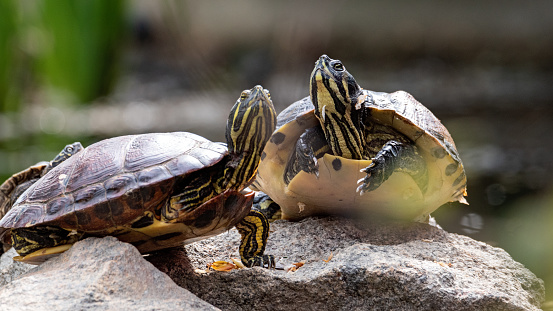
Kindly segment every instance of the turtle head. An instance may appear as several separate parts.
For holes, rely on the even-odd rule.
[[[82,144],[80,142],[76,142],[71,144],[66,145],[64,149],[50,162],[50,168],[51,168],[55,167],[76,153],[82,150],[83,148]]]
[[[318,60],[311,75],[310,88],[310,93],[311,99],[315,107],[315,114],[324,130],[326,138],[335,154],[347,158],[358,159],[362,158],[362,135],[360,132],[360,117],[361,113],[355,107],[358,97],[362,92],[360,87],[352,76],[346,69],[340,60],[335,60],[330,58],[326,55],[322,55]]]
[[[249,90],[244,90],[230,112],[227,123],[226,138],[229,152],[235,160],[228,164],[228,170],[225,174],[228,181],[234,187],[240,188],[242,184],[247,184],[255,174],[264,148],[276,127],[276,113],[270,97],[269,91],[265,89],[262,86],[258,85]]]
[[[332,59],[326,55],[322,55],[317,61],[314,69],[311,75],[310,92],[312,99],[322,97],[321,100],[325,102],[334,99],[339,101],[335,110],[345,110],[347,105],[355,104],[355,102],[361,91],[360,87],[357,83],[354,78],[346,69],[341,61]]]

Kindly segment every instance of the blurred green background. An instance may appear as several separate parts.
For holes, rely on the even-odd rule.
[[[391,92],[401,89],[411,93],[438,116],[450,130],[465,164],[469,183],[469,206],[450,204],[438,210],[434,215],[444,228],[503,248],[546,282],[546,289],[553,285],[553,160],[553,17],[553,2],[547,1],[393,1],[253,1],[139,1],[107,0],[85,1],[51,0],[1,0],[0,5],[0,180],[39,161],[51,159],[67,143],[80,140],[85,146],[108,137],[136,133],[166,131],[191,131],[222,142],[228,111],[242,90],[260,84],[269,89],[278,111],[308,94],[308,78],[315,61],[322,53],[341,60],[363,88]],[[547,300],[553,300],[549,290]]]

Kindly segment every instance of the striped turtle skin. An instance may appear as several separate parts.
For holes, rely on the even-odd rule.
[[[280,113],[277,119],[277,129],[265,147],[254,188],[262,191],[281,207],[282,218],[296,220],[312,215],[327,214],[365,214],[426,222],[430,213],[445,203],[455,201],[466,203],[466,177],[462,163],[452,138],[448,131],[434,114],[407,93],[402,91],[387,93],[363,90],[341,62],[322,55],[316,64],[310,78],[310,96],[296,102]],[[265,212],[270,219],[273,212]],[[263,200],[265,206],[271,206],[267,201]]]
[[[114,236],[123,241],[131,243],[143,254],[196,241],[226,231],[235,225],[242,236],[240,252],[245,265],[273,265],[274,257],[263,254],[269,229],[267,221],[261,213],[250,210],[254,194],[244,190],[255,176],[263,148],[275,128],[276,116],[268,91],[259,86],[243,92],[230,112],[227,123],[226,144],[212,142],[195,134],[183,132],[146,134],[116,137],[95,143],[61,163],[36,182],[19,197],[11,209],[0,222],[2,241],[12,244],[24,262],[38,263],[69,248],[76,241],[91,236]]]

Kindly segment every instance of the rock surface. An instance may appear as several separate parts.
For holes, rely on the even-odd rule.
[[[8,283],[0,288],[0,310],[182,310],[204,310],[215,309],[213,305],[224,310],[250,310],[256,308],[274,310],[481,310],[538,310],[545,294],[542,281],[502,250],[460,235],[451,234],[432,226],[420,224],[402,224],[372,225],[365,228],[349,220],[334,218],[312,218],[299,222],[278,221],[272,224],[272,231],[267,252],[278,257],[285,255],[283,263],[306,262],[295,273],[257,268],[219,272],[199,273],[209,263],[238,256],[239,235],[235,230],[182,248],[163,251],[144,257],[155,265],[149,263],[131,246],[111,238],[83,240],[57,258],[52,259],[16,279],[10,273],[20,274],[33,267],[18,263],[0,266],[0,279]],[[168,273],[172,280],[158,270]]]
[[[13,248],[10,249],[0,257],[0,288],[5,285],[11,282],[21,275],[22,275],[37,266],[14,261],[12,258],[18,255]]]
[[[191,268],[205,269],[206,263],[238,256],[237,249],[239,237],[235,231],[187,246],[188,258],[177,251],[170,255],[171,261],[153,256],[149,260],[166,273],[177,283],[212,304],[224,310],[247,310],[257,308],[279,310],[358,310],[538,310],[545,294],[543,282],[521,264],[516,262],[504,251],[461,235],[451,234],[432,226],[420,224],[402,224],[372,225],[364,230],[349,220],[334,218],[313,218],[298,222],[276,221],[273,225],[267,253],[279,256],[286,255],[285,261],[289,263],[305,261],[305,265],[292,274],[277,270],[270,271],[259,268],[234,270],[230,272],[215,272],[203,274],[190,273]]]
[[[172,310],[219,310],[177,285],[166,275],[162,273],[145,260],[134,247],[111,237],[102,239],[90,238],[77,243],[69,250],[58,257],[50,260],[0,288],[0,310]]]

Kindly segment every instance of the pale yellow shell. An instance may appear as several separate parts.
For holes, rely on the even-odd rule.
[[[368,212],[396,218],[422,221],[433,211],[445,203],[455,201],[466,203],[466,176],[454,143],[448,131],[432,113],[409,94],[401,91],[389,94],[373,92],[364,90],[364,95],[359,98],[359,105],[363,105],[368,109],[372,121],[391,126],[414,141],[427,163],[429,178],[429,184],[424,194],[412,178],[406,173],[396,172],[376,190],[361,195],[356,192],[358,180],[366,175],[359,171],[370,164],[371,160],[353,160],[327,154],[318,159],[319,176],[301,171],[286,185],[283,177],[285,168],[298,138],[308,128],[320,125],[312,110],[305,109],[308,105],[305,99],[292,108],[299,113],[291,118],[288,111],[288,115],[279,116],[279,128],[264,149],[266,155],[261,162],[254,186],[265,192],[277,203],[281,206],[283,218],[297,220],[310,215],[325,214],[351,214],[351,212]]]

